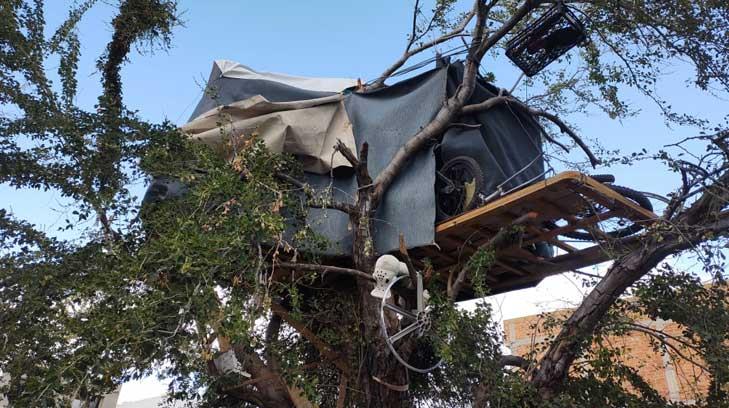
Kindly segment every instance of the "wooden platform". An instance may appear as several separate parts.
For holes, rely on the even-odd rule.
[[[601,233],[599,225],[617,220],[647,224],[658,218],[655,214],[642,208],[598,181],[578,172],[564,172],[504,196],[483,206],[442,222],[436,226],[436,246],[416,248],[410,252],[414,259],[429,258],[439,279],[447,279],[450,270],[461,265],[504,226],[531,211],[535,216],[525,228],[525,233],[521,242],[499,252],[496,265],[488,272],[487,281],[494,294],[536,285],[547,276],[597,264],[614,258],[624,249]],[[560,235],[579,228],[587,228],[596,236],[596,242],[575,244],[565,242]],[[550,258],[540,257],[534,254],[533,243],[546,242],[560,249],[561,254]],[[596,203],[608,210],[599,216],[586,216]],[[544,222],[556,222],[561,228],[550,230],[544,227]],[[458,300],[464,300],[474,297],[470,290],[464,290]]]

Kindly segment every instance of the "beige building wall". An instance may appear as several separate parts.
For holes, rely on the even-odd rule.
[[[684,359],[674,359],[667,353],[655,351],[649,335],[633,331],[624,336],[608,338],[609,343],[612,347],[624,350],[623,363],[636,369],[649,384],[666,398],[673,401],[691,402],[701,395],[705,395],[709,382],[708,375],[698,366]],[[545,316],[535,315],[504,321],[505,345],[516,355],[525,356],[531,353],[539,354],[550,337],[556,334],[555,330],[549,331],[544,328]],[[635,321],[644,326],[663,331],[672,336],[681,337],[681,327],[672,321],[655,321],[638,317]],[[571,311],[566,309],[556,311],[546,315],[560,319],[567,316]],[[681,353],[693,359],[688,351],[680,349]]]

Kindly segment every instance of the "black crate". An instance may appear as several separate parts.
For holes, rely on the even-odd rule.
[[[529,77],[535,75],[552,62],[586,39],[585,28],[581,22],[572,11],[561,3],[558,3],[529,25],[507,43],[506,55],[513,62]]]

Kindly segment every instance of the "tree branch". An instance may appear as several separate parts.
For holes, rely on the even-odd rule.
[[[543,2],[539,0],[525,0],[514,12],[508,20],[496,31],[483,41],[475,52],[475,56],[479,62],[482,57],[520,22],[524,18],[535,8]]]
[[[554,395],[575,359],[583,349],[589,344],[589,340],[603,317],[625,290],[646,274],[667,257],[691,248],[701,241],[705,241],[707,232],[716,237],[729,236],[729,218],[725,218],[715,209],[725,207],[729,197],[729,192],[724,188],[729,180],[729,172],[725,172],[715,183],[711,185],[693,205],[672,219],[668,228],[657,230],[641,238],[642,248],[631,251],[615,261],[603,278],[593,289],[564,324],[561,330],[540,361],[530,380],[544,398]]]
[[[514,237],[514,227],[524,225],[533,222],[539,215],[535,212],[529,212],[512,221],[508,226],[503,227],[485,244],[480,247],[492,251],[497,251],[512,246],[517,238]],[[455,280],[451,283],[449,279],[447,294],[451,301],[455,301],[462,288],[470,268],[465,265],[459,272]],[[519,237],[521,237],[521,233],[518,233]]]
[[[442,133],[452,121],[453,117],[458,114],[467,101],[471,96],[474,89],[480,61],[486,51],[503,37],[512,28],[534,8],[538,5],[539,1],[527,0],[519,7],[514,15],[498,30],[484,41],[482,39],[488,8],[495,3],[485,5],[479,0],[476,4],[477,20],[473,35],[472,47],[466,62],[462,81],[454,95],[447,99],[432,121],[424,127],[399,149],[389,163],[376,177],[372,197],[372,207],[376,209],[385,192],[413,155],[421,150],[428,142]]]
[[[532,108],[517,99],[507,95],[500,95],[479,103],[465,106],[461,110],[461,114],[471,114],[490,109],[501,104],[507,104],[515,107],[525,112],[530,115],[538,117],[543,117],[549,120],[559,127],[560,131],[571,137],[580,147],[588,157],[593,167],[597,166],[600,162],[594,155],[589,148],[579,136],[557,116],[543,110]],[[544,137],[549,141],[557,145],[567,152],[569,152],[568,148],[549,136],[545,132]]]
[[[288,324],[296,330],[314,346],[322,357],[333,364],[345,375],[350,372],[350,368],[345,359],[340,353],[333,351],[331,347],[322,340],[304,324],[292,318],[287,310],[282,306],[274,302],[271,305],[272,312],[279,316]]]
[[[364,142],[361,147],[359,160],[352,150],[340,140],[338,139],[334,149],[343,155],[352,166],[354,169],[359,188],[366,188],[371,187],[372,180],[369,174],[368,165],[368,143]]]
[[[682,359],[694,365],[707,373],[711,372],[710,369],[687,356],[675,345],[669,342],[668,339],[671,339],[692,349],[695,349],[695,347],[686,343],[686,342],[661,331],[640,325],[634,324],[627,324],[626,329],[643,333],[657,340],[666,347],[671,349],[674,353]]]
[[[285,268],[314,271],[321,272],[323,275],[330,272],[339,274],[343,274],[374,282],[375,280],[370,274],[354,269],[325,265],[312,264],[294,263],[280,262],[275,265]]]
[[[594,168],[601,163],[594,155],[589,148],[579,136],[557,116],[548,112],[528,107],[520,103],[516,105],[526,110],[534,116],[544,117],[558,126],[561,132],[565,133],[573,139],[580,147],[588,157],[593,168]]]
[[[406,46],[405,53],[409,51],[412,46],[417,40],[418,36],[417,35],[417,17],[420,10],[420,0],[416,0],[413,9],[412,23],[411,32],[407,47]]]
[[[410,277],[411,285],[415,285],[417,278],[417,272],[409,255],[405,241],[403,232],[399,234],[399,247],[400,257],[402,261],[407,265],[408,271]]]
[[[344,202],[323,200],[315,195],[312,187],[308,184],[286,174],[279,172],[275,176],[283,181],[288,183],[302,190],[307,198],[307,206],[313,208],[334,209],[351,215],[355,210],[352,205]]]
[[[499,359],[499,366],[504,367],[511,366],[526,369],[531,365],[530,361],[522,357],[514,355],[502,355]]]

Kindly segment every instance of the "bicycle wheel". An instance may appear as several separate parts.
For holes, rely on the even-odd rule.
[[[457,156],[446,162],[437,173],[436,182],[437,208],[439,219],[449,218],[471,209],[475,208],[478,202],[478,193],[483,190],[484,182],[484,175],[479,165],[473,158],[466,156]]]

